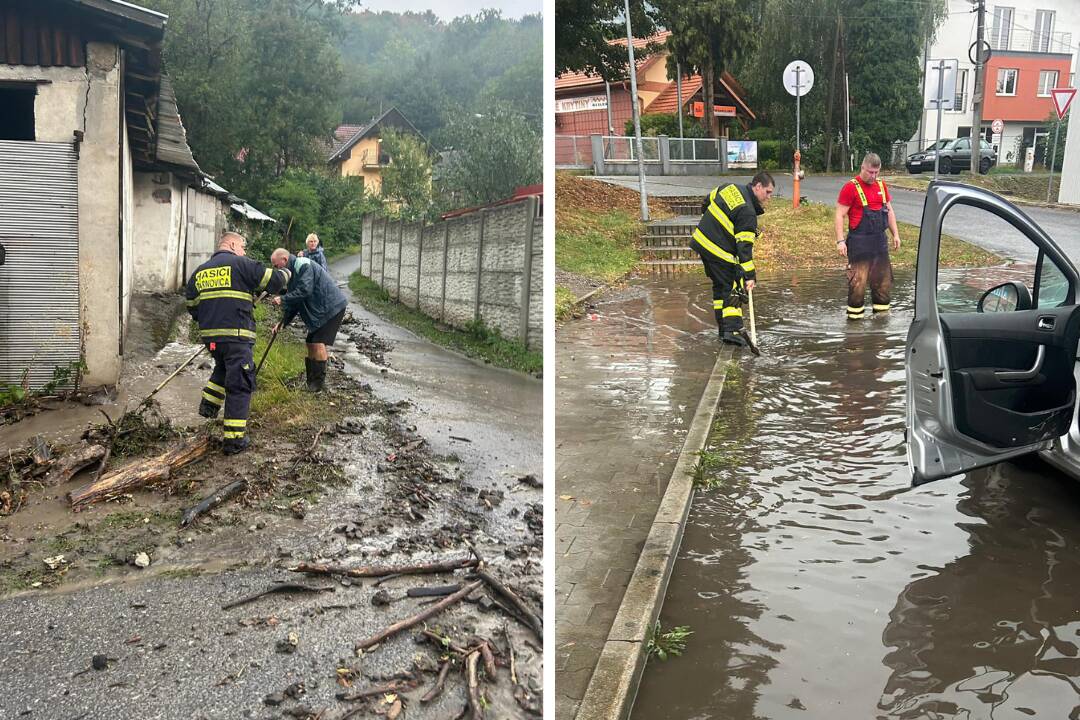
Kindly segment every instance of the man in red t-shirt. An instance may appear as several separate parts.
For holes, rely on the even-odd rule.
[[[865,298],[866,286],[870,286],[873,313],[889,311],[893,276],[885,232],[887,227],[892,235],[892,250],[899,250],[900,239],[895,215],[891,207],[891,195],[878,176],[881,165],[880,156],[869,152],[863,159],[859,175],[844,184],[839,194],[835,214],[835,224],[838,252],[848,260],[848,292],[847,317],[856,321],[866,316]],[[844,235],[844,219],[848,220],[848,235]]]

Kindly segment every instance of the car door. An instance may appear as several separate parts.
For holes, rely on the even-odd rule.
[[[971,144],[969,138],[962,138],[955,143],[954,147],[953,168],[956,170],[971,169]]]
[[[907,450],[915,484],[947,477],[1031,452],[1049,449],[1054,440],[1067,435],[1076,415],[1077,380],[1074,375],[1080,331],[1080,308],[1077,304],[1078,275],[1074,266],[1043,230],[1022,211],[995,194],[977,187],[948,182],[933,182],[928,188],[920,231],[916,275],[915,311],[906,342]],[[1017,231],[1017,237],[1034,245],[1021,250],[1036,258],[1031,294],[1023,283],[1008,282],[985,291],[977,303],[965,301],[961,308],[943,306],[940,301],[938,260],[943,221],[948,211],[966,206],[991,214]],[[1010,266],[990,269],[1003,274]]]

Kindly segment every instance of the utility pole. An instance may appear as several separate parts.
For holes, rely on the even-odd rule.
[[[624,0],[624,4],[629,60],[629,71],[631,83],[631,97],[635,135],[634,139],[637,158],[639,181],[641,221],[649,221],[649,215],[646,186],[640,120],[640,110],[638,104],[638,98],[636,76],[636,69],[634,53],[629,0]]]
[[[984,51],[985,25],[985,0],[971,0],[976,4],[977,20],[975,87],[973,102],[972,142],[973,144],[971,170],[976,173],[981,173],[981,153],[982,131],[981,119],[985,89],[985,55]]]
[[[677,111],[678,121],[679,137],[681,140],[684,136],[683,121],[683,103],[681,85],[681,63],[677,62],[677,79],[676,77],[678,110]]]
[[[925,139],[926,110],[924,105],[920,112],[920,117],[919,138],[916,152],[922,152],[926,146]],[[930,49],[929,38],[924,42],[923,69],[924,67],[922,94],[925,99],[926,93],[927,72],[926,70],[929,59]]]

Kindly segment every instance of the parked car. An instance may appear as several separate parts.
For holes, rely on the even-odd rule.
[[[905,163],[909,173],[915,174],[925,171],[932,171],[937,157],[939,174],[950,174],[972,169],[972,151],[970,138],[960,138],[958,139],[942,139],[931,145],[924,151],[910,155]],[[997,164],[996,150],[984,140],[982,144],[980,166],[980,171],[984,174]]]
[[[1080,275],[1064,253],[1031,218],[1000,196],[973,186],[950,182],[932,182],[927,189],[918,248],[914,318],[908,332],[905,357],[906,375],[907,450],[915,484],[954,475],[1034,452],[1069,475],[1080,478],[1080,426],[1077,419],[1077,352],[1080,341],[1080,306],[1077,297]],[[1035,260],[1030,282],[990,280],[978,300],[965,301],[961,307],[947,303],[949,284],[938,285],[938,262],[943,220],[951,208],[963,206],[967,221],[972,207],[1002,219],[1033,245]]]

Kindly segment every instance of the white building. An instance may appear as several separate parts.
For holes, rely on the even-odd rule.
[[[1077,68],[1077,47],[1080,42],[1080,0],[1008,0],[1000,4],[987,0],[985,38],[993,51],[987,69],[982,121],[986,139],[998,148],[998,165],[1022,163],[1025,148],[1033,145],[1046,134],[1045,120],[1053,108],[1049,88],[1074,85]],[[960,63],[953,109],[942,112],[941,138],[970,137],[973,122],[972,100],[975,70],[968,54],[977,38],[977,16],[970,0],[948,0],[949,17],[939,30],[929,53],[929,60],[956,59]],[[910,151],[919,145],[926,147],[936,140],[937,112],[924,109],[922,126],[909,143]],[[992,134],[990,125],[996,118],[1004,121],[1004,131],[999,135]],[[1043,162],[1040,143],[1036,162]]]

